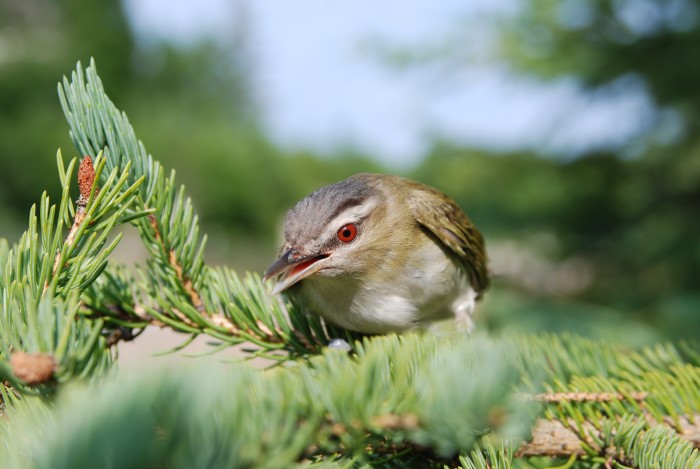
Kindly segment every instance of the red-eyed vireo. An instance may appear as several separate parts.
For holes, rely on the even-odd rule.
[[[483,236],[453,200],[436,189],[402,177],[376,174],[359,174],[340,182],[320,188],[300,201],[287,213],[284,231],[285,241],[280,258],[265,272],[264,280],[279,277],[273,293],[285,292],[309,312],[321,316],[331,323],[353,331],[372,334],[402,331],[428,325],[432,322],[454,317],[460,330],[471,330],[475,301],[489,284]]]

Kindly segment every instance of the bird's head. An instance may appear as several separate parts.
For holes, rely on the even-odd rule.
[[[274,293],[280,293],[311,275],[327,277],[358,274],[363,271],[371,260],[367,258],[374,251],[371,247],[379,235],[377,228],[383,212],[383,198],[381,192],[370,186],[363,178],[354,177],[334,184],[320,188],[297,203],[295,207],[288,212],[285,222],[285,242],[278,260],[265,272],[264,281],[279,276],[278,282],[274,288]]]

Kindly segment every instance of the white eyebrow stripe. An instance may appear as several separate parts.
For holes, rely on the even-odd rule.
[[[378,202],[376,198],[371,197],[364,200],[361,204],[349,207],[334,218],[328,223],[320,238],[322,240],[330,239],[335,236],[337,231],[343,226],[349,223],[356,223],[364,219],[377,206]]]

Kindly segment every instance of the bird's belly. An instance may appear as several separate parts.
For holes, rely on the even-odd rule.
[[[399,332],[423,326],[431,322],[459,315],[465,300],[473,304],[475,296],[465,273],[452,261],[446,257],[438,258],[438,263],[433,256],[429,261],[419,263],[401,270],[400,275],[388,276],[371,282],[351,277],[309,278],[301,282],[301,299],[310,312],[322,316],[331,323],[350,330],[366,333],[378,333]],[[473,306],[467,310],[469,316]]]
[[[385,333],[404,330],[414,327],[418,320],[417,309],[407,298],[392,289],[390,285],[367,285],[350,278],[337,277],[332,279],[306,279],[301,283],[298,297],[303,305],[309,312],[320,316],[333,324],[349,330],[366,333]]]

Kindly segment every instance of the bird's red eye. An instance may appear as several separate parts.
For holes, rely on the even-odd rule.
[[[340,241],[346,243],[350,243],[356,238],[357,234],[357,225],[353,223],[354,224],[348,224],[344,226],[338,231],[337,236]]]

